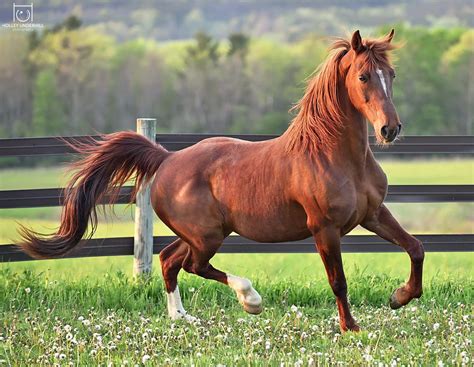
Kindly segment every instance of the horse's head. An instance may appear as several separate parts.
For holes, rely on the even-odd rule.
[[[387,53],[395,47],[391,43],[394,33],[393,29],[388,35],[381,39],[373,40],[362,39],[358,30],[354,33],[351,40],[350,50],[342,57],[340,65],[345,76],[345,85],[347,89],[350,101],[357,110],[373,125],[378,143],[388,143],[393,142],[400,132],[402,126],[393,102],[392,83],[395,76],[394,70],[389,61]]]

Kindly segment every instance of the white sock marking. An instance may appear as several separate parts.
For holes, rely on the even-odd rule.
[[[184,318],[188,321],[193,322],[197,320],[196,318],[188,314],[183,307],[178,286],[176,288],[173,292],[167,294],[167,305],[169,317],[173,320]]]
[[[247,308],[259,309],[261,307],[262,299],[258,293],[252,286],[251,282],[247,279],[236,276],[227,273],[227,283],[236,293],[240,303]]]
[[[385,94],[388,98],[388,94],[385,79],[383,73],[384,72],[380,69],[377,69],[376,71],[378,75],[382,85]]]

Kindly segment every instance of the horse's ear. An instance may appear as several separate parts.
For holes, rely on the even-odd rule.
[[[394,29],[392,29],[389,34],[385,37],[385,41],[388,43],[390,43],[392,40],[394,36],[394,31],[395,33]]]
[[[363,51],[364,47],[362,43],[362,38],[361,38],[359,30],[358,30],[353,33],[351,41],[351,46],[353,50],[357,53]]]

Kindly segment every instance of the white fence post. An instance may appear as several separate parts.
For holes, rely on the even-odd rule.
[[[134,259],[133,272],[136,276],[141,275],[150,274],[152,270],[153,250],[153,214],[150,197],[150,182],[141,188],[137,194],[136,199],[135,224],[134,245]],[[155,141],[156,129],[156,119],[146,118],[137,118],[137,132],[150,140]]]

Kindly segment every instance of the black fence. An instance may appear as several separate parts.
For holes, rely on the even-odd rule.
[[[474,136],[445,136],[441,137],[428,136],[424,137],[406,137],[390,147],[380,147],[370,138],[371,147],[376,155],[410,156],[427,155],[443,155],[447,154],[465,156],[474,154]],[[390,185],[386,201],[405,203],[450,202],[474,202],[474,185]],[[74,152],[65,142],[70,141],[89,141],[91,136],[36,138],[0,139],[0,157],[23,156],[41,156],[62,155]],[[220,249],[220,253],[291,253],[314,252],[316,247],[311,239],[301,241],[277,243],[257,243],[238,236],[229,236]],[[63,197],[61,188],[50,188],[48,189],[18,190],[8,190],[0,191],[0,209],[44,207],[61,205]],[[113,256],[133,254],[133,237],[94,239],[87,241],[67,257]],[[424,242],[426,251],[474,251],[474,234],[438,234],[434,235],[416,235]],[[402,249],[375,236],[367,235],[352,235],[343,237],[341,249],[345,252],[396,252]],[[216,135],[202,134],[158,134],[155,139],[169,150],[177,150],[185,148],[201,140]],[[0,245],[0,262],[31,260],[28,256],[21,252],[12,244]],[[176,237],[159,236],[154,238],[153,250],[156,254]],[[274,138],[274,135],[224,135],[251,141],[259,141]],[[128,203],[131,190],[129,186],[121,190],[117,203]],[[101,139],[96,135],[93,139]]]

